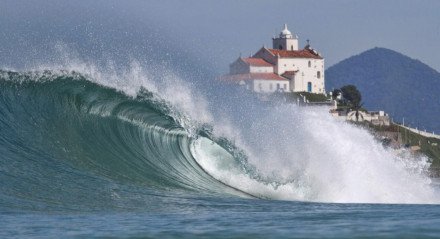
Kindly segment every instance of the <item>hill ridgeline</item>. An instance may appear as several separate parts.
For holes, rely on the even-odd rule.
[[[406,125],[440,133],[440,73],[418,60],[413,59],[395,51],[383,48],[374,48],[346,59],[330,67],[326,72],[326,88],[329,90],[350,84],[356,85],[362,94],[365,108],[372,110],[384,110],[391,115],[395,121],[400,122],[404,120]]]

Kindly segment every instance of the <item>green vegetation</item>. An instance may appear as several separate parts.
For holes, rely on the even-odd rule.
[[[348,109],[356,112],[356,121],[358,121],[359,116],[359,112],[362,108],[363,104],[362,102],[361,104],[362,98],[360,91],[353,85],[348,85],[341,87],[341,89],[337,89],[333,91],[332,96],[335,100],[338,96],[338,95],[342,95],[342,99],[337,103],[343,103],[341,104],[347,107]]]
[[[307,92],[285,92],[283,93],[275,93],[277,98],[282,98],[287,102],[296,102],[298,98],[302,100],[304,96],[305,97],[307,101],[314,103],[319,102],[326,102],[330,100],[331,99],[324,94],[319,94]]]
[[[331,99],[324,94],[319,94],[307,92],[296,92],[296,94],[303,96],[305,96],[308,101],[311,102],[325,102],[330,100]]]
[[[352,108],[360,108],[362,97],[360,91],[353,85],[345,85],[347,86],[343,86],[340,90],[342,94],[343,100],[347,102]]]

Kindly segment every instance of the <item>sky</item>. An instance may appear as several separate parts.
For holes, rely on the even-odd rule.
[[[0,0],[0,67],[21,67],[40,61],[48,60],[60,44],[72,49],[81,57],[100,59],[116,58],[121,59],[133,58],[166,59],[197,62],[217,73],[227,72],[229,64],[241,54],[247,56],[257,51],[264,45],[270,47],[272,37],[280,32],[284,23],[288,24],[290,30],[299,36],[300,46],[305,46],[306,39],[310,39],[312,47],[316,49],[325,57],[326,68],[346,58],[374,47],[385,47],[402,53],[419,60],[440,71],[440,1],[418,1],[338,0],[316,1],[311,0],[297,1],[269,1],[253,0],[231,1],[194,1],[162,0],[158,1],[122,0],[69,1],[65,0]]]

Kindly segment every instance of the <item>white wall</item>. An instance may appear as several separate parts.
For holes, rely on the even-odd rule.
[[[282,48],[282,50],[286,50],[290,51],[294,50],[298,50],[298,39],[290,38],[275,38],[277,39],[273,39],[273,48],[276,49],[280,49],[280,45]]]
[[[251,66],[239,59],[240,60],[237,60],[231,64],[230,65],[230,74],[237,74],[256,73],[273,73],[274,71],[274,67],[272,66]]]
[[[268,50],[261,49],[253,56],[256,57],[262,58],[271,63],[275,65],[274,69],[274,73],[281,75],[287,71],[294,71],[299,70],[290,85],[290,90],[296,92],[307,91],[307,83],[310,82],[312,83],[312,93],[325,93],[325,86],[324,63],[324,59],[302,58],[279,58],[270,54]],[[318,79],[318,70],[320,72],[320,76]],[[308,63],[310,60],[311,66],[309,67]]]
[[[325,77],[324,72],[324,59],[291,58],[278,58],[278,63],[276,66],[276,72],[280,75],[287,71],[298,71],[295,76],[291,86],[290,90],[296,92],[307,91],[307,83],[310,82],[312,83],[312,93],[325,93],[325,88],[324,81]],[[318,71],[320,75],[318,79],[318,77]],[[309,60],[310,62],[310,68],[309,65]]]
[[[288,92],[290,87],[289,85],[289,81],[287,80],[252,80],[252,87],[253,91],[261,93],[272,93],[278,90],[277,85],[283,90],[287,92],[287,90]]]
[[[273,73],[274,71],[274,67],[270,66],[250,66],[250,73]]]

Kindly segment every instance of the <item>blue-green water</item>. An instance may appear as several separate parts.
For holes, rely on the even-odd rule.
[[[331,132],[355,132],[355,136],[332,134],[333,142],[326,141],[326,134],[321,131],[318,138],[311,131],[300,129],[294,144],[270,140],[270,133],[265,133],[262,125],[255,119],[258,129],[241,127],[247,131],[248,146],[259,143],[257,136],[264,133],[266,145],[288,145],[293,148],[292,161],[283,161],[289,151],[278,150],[260,164],[254,159],[264,154],[265,148],[256,146],[260,150],[252,151],[237,140],[218,136],[214,126],[196,122],[169,101],[145,88],[130,97],[116,88],[103,86],[78,73],[54,72],[32,72],[24,73],[1,71],[0,76],[0,238],[18,238],[35,237],[48,238],[135,237],[144,238],[274,238],[431,237],[439,236],[440,210],[437,188],[424,174],[424,161],[411,158],[407,161],[384,149],[360,129],[333,122],[323,126]],[[350,161],[340,155],[349,155],[354,148],[358,154]],[[270,166],[275,167],[276,175],[264,170]],[[318,117],[310,109],[312,120]],[[309,150],[307,145],[320,145]],[[270,115],[270,120],[278,120],[276,116]],[[282,132],[277,132],[277,136],[282,138]]]
[[[170,209],[161,211],[144,209],[134,212],[30,213],[12,213],[2,214],[2,229],[0,236],[5,237],[92,237],[191,238],[197,237],[204,238],[351,238],[355,237],[372,238],[435,238],[439,236],[440,206],[426,205],[329,204],[237,199],[231,198],[208,198],[197,197],[172,200]],[[163,207],[169,204],[165,203],[156,207]]]

